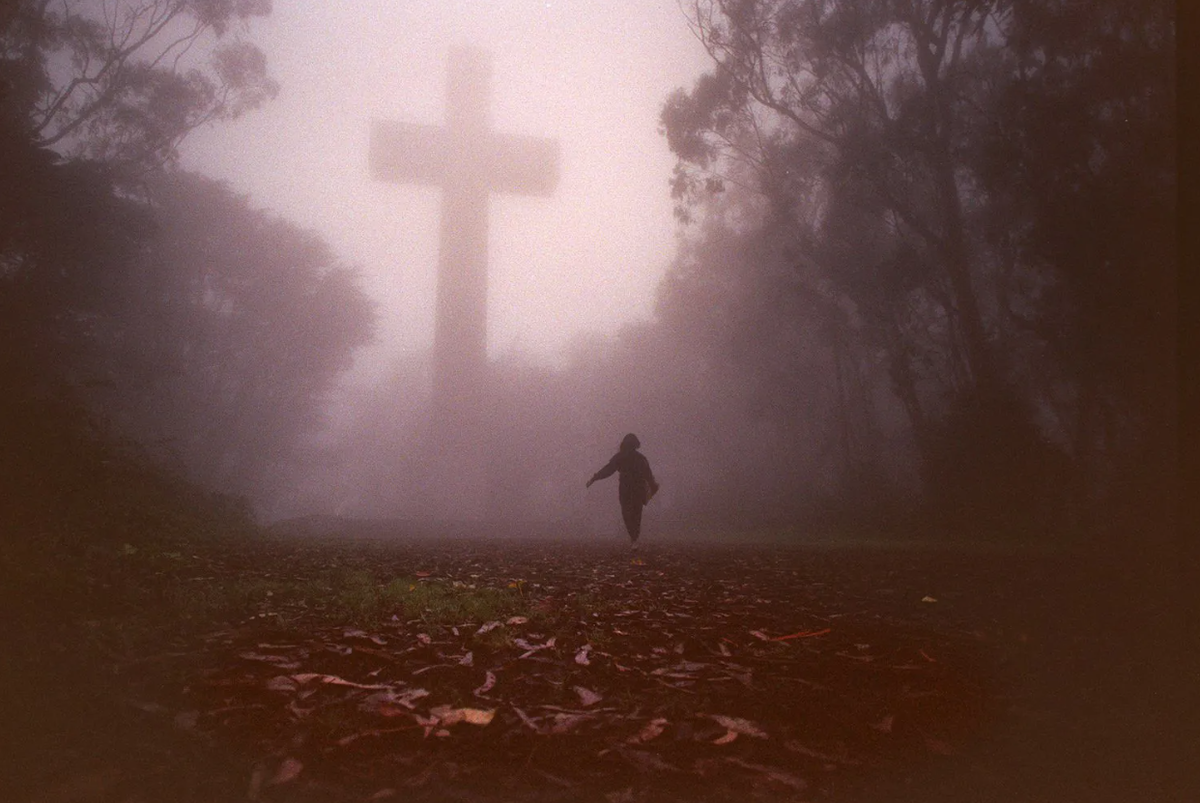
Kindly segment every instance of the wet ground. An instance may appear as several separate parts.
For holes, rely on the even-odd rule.
[[[70,663],[31,682],[47,700],[37,735],[9,752],[21,762],[15,799],[58,801],[245,800],[296,801],[743,801],[1147,801],[1187,799],[1197,743],[1187,728],[1191,683],[1183,672],[1182,613],[1160,575],[1120,561],[1063,552],[974,549],[650,543],[634,558],[622,542],[533,540],[388,542],[274,538],[178,560],[177,580],[203,585],[221,578],[316,583],[334,565],[384,586],[400,578],[470,596],[488,588],[504,592],[509,606],[471,618],[392,613],[333,623],[312,597],[263,598],[253,616],[179,633],[85,668]],[[38,705],[29,699],[9,721],[15,731]],[[63,688],[90,689],[77,701]]]

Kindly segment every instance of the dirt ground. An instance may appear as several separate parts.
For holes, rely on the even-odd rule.
[[[609,801],[1160,801],[1192,799],[1199,755],[1190,705],[1195,679],[1184,675],[1185,621],[1167,574],[1119,558],[1042,550],[794,546],[650,541],[634,560],[624,542],[540,539],[391,541],[270,538],[181,557],[164,572],[199,589],[220,579],[300,582],[339,567],[382,586],[399,578],[468,595],[495,588],[521,612],[460,621],[396,614],[334,622],[308,597],[260,599],[252,615],[174,632],[82,663],[63,631],[47,626],[41,655],[10,656],[4,751],[12,760],[5,799],[37,801]]]

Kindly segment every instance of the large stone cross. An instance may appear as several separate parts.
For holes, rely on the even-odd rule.
[[[455,417],[480,403],[486,369],[488,202],[492,191],[549,196],[558,181],[558,142],[497,133],[490,127],[489,112],[491,64],[486,53],[471,47],[451,51],[445,127],[376,121],[371,131],[370,162],[373,177],[392,182],[412,182],[439,186],[443,189],[434,345],[434,412]]]

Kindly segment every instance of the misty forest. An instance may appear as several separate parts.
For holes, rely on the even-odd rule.
[[[1176,551],[1179,405],[1175,3],[1148,0],[682,0],[676,21],[705,51],[707,70],[658,100],[658,138],[675,163],[660,190],[673,201],[675,248],[646,317],[578,334],[558,360],[485,348],[485,277],[488,187],[553,196],[553,147],[515,137],[512,167],[496,167],[450,144],[445,159],[435,340],[382,356],[383,371],[355,370],[379,341],[381,307],[362,275],[426,266],[355,264],[320,235],[179,160],[189,133],[253,117],[289,90],[254,39],[270,0],[13,0],[0,5],[0,572],[6,770],[0,798],[22,801],[677,800],[1174,800],[1196,779],[1184,763],[1183,566]],[[630,432],[653,467],[649,499],[628,503],[635,468],[588,486]],[[470,129],[451,78],[447,128]],[[426,146],[396,135],[395,165]],[[404,181],[428,180],[431,169],[388,165]],[[467,229],[471,203],[483,205],[480,240]],[[621,517],[631,503],[642,516],[640,539]]]

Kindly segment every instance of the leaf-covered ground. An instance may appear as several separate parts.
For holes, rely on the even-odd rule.
[[[69,627],[42,620],[31,609],[15,643],[41,642],[41,653],[9,661],[20,698],[8,715],[16,799],[58,801],[245,800],[286,801],[1031,800],[1154,800],[1183,786],[1168,753],[1178,745],[1165,696],[1176,690],[1169,599],[1130,596],[1129,588],[1065,555],[974,551],[652,544],[635,559],[619,546],[534,540],[381,542],[270,540],[145,555],[133,547],[87,579]],[[29,585],[23,605],[36,607],[36,584]]]

